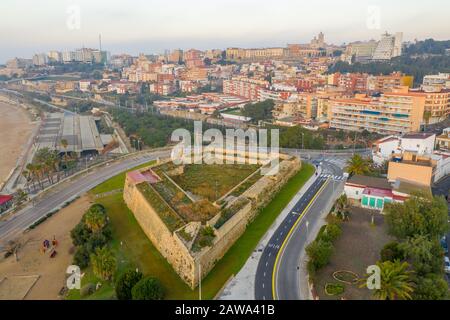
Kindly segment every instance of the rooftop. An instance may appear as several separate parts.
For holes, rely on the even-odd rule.
[[[13,199],[14,198],[10,195],[0,195],[0,205],[1,205],[5,204]]]
[[[434,133],[407,133],[402,136],[402,139],[426,139],[435,135]]]
[[[372,188],[383,189],[388,190],[392,190],[392,186],[389,183],[387,179],[360,175],[355,175],[353,176],[347,180],[346,184],[350,184],[355,185]]]

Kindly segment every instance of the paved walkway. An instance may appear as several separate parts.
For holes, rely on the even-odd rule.
[[[244,266],[236,276],[228,282],[223,291],[218,298],[220,300],[254,300],[255,284],[255,280],[258,264],[264,248],[268,243],[274,233],[292,209],[308,189],[319,177],[321,173],[321,168],[319,168],[316,175],[314,174],[304,185],[283,210],[258,244],[255,250],[249,258]]]

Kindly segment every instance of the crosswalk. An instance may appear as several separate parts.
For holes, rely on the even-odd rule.
[[[345,167],[347,163],[347,159],[345,158],[330,158],[332,159],[327,159],[326,161],[334,164],[341,168],[343,168]]]
[[[340,175],[323,174],[322,175],[321,173],[320,178],[324,178],[325,179],[330,178],[336,181],[342,181],[344,180],[344,176]]]

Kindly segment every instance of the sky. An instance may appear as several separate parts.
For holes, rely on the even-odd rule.
[[[405,40],[432,38],[442,40],[450,39],[450,0],[314,0],[98,0],[0,0],[0,64],[15,56],[31,58],[34,53],[56,50],[63,51],[83,47],[98,47],[98,38],[101,33],[103,49],[115,53],[159,53],[167,49],[210,48],[284,46],[288,43],[307,43],[320,31],[324,32],[326,43],[340,44],[358,40],[380,39],[381,33],[403,31]]]

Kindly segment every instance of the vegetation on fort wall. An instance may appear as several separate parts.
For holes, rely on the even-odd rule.
[[[161,219],[165,224],[171,232],[176,230],[184,225],[184,223],[173,210],[173,209],[168,206],[163,200],[159,194],[152,188],[150,184],[145,182],[136,186],[139,190],[149,202]]]
[[[214,226],[217,230],[218,229],[223,225],[240,210],[246,206],[249,202],[249,201],[251,201],[246,198],[242,198],[235,201],[232,205],[224,209],[221,213],[220,217]]]

